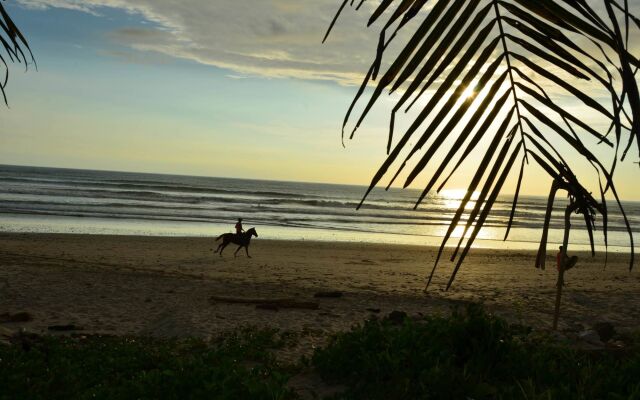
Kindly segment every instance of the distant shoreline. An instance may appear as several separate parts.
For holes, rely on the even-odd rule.
[[[22,234],[45,235],[93,235],[104,236],[184,238],[197,238],[216,237],[220,234],[232,231],[232,226],[228,224],[198,222],[189,224],[179,221],[143,221],[151,224],[155,223],[176,228],[137,230],[120,232],[126,229],[111,225],[121,223],[134,226],[139,225],[141,221],[122,219],[113,220],[108,218],[16,215],[17,219],[52,220],[60,219],[67,222],[62,225],[52,228],[36,224],[34,228],[13,229],[2,221],[15,216],[0,213],[0,235]],[[257,227],[262,237],[260,240],[313,242],[326,243],[360,243],[372,245],[391,245],[439,248],[443,237],[434,235],[374,234],[366,232],[327,232],[324,237],[318,235],[319,228],[310,228],[304,230],[281,227],[276,228],[267,226],[251,225]],[[477,238],[472,249],[486,249],[516,251],[537,251],[539,244],[537,240],[528,241],[502,240]],[[596,244],[596,253],[604,252],[630,254],[632,249],[628,246],[609,245],[607,250],[602,244]],[[569,242],[573,252],[590,253],[589,244]],[[459,238],[452,237],[445,247],[457,246]],[[549,240],[547,249],[554,249],[562,243]],[[640,248],[636,242],[636,254],[640,254]],[[105,228],[97,228],[101,223],[105,224]],[[309,238],[305,237],[304,232],[310,232]],[[536,240],[540,234],[536,232]],[[390,237],[397,241],[389,241]],[[87,224],[91,228],[84,228]]]
[[[0,226],[0,238],[16,236],[27,237],[76,237],[80,238],[85,237],[106,238],[123,240],[128,239],[141,240],[145,238],[188,240],[211,240],[215,242],[216,237],[223,232],[199,235],[160,235],[116,234],[94,233],[54,232],[6,232]],[[323,246],[332,245],[339,247],[344,246],[384,247],[416,249],[435,252],[439,250],[441,241],[436,244],[420,244],[376,242],[345,240],[294,239],[268,238],[260,237],[252,240],[254,244],[260,242],[264,245],[271,244],[280,245],[284,243],[314,246],[314,244]],[[469,251],[482,254],[511,253],[520,253],[532,256],[537,254],[538,242],[535,249],[529,248],[504,246],[488,247],[474,247]],[[591,251],[582,246],[578,249],[575,245],[570,245],[571,253],[583,257],[592,258]],[[616,250],[621,249],[625,250],[631,248],[619,246],[609,246],[609,254],[615,254],[620,257],[624,257],[631,252]],[[547,243],[547,255],[554,254],[558,244],[554,243]],[[451,250],[456,246],[458,237],[450,240],[445,249]],[[604,254],[604,249],[596,249],[596,256]],[[640,253],[636,252],[637,258],[640,258]],[[515,242],[505,242],[511,244]]]

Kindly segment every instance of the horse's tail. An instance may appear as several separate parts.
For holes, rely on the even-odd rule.
[[[224,235],[225,234],[222,234],[216,238],[215,241],[219,241]]]

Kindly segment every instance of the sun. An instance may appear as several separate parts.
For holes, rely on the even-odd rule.
[[[474,91],[474,87],[471,85],[465,89],[461,96],[461,99],[466,100],[472,98],[476,95],[476,92]]]

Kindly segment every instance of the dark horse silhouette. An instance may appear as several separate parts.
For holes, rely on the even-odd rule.
[[[244,246],[246,253],[249,258],[251,258],[248,252],[248,249],[252,236],[259,237],[255,229],[256,228],[250,228],[245,232],[238,234],[230,233],[226,233],[219,236],[216,240],[217,241],[222,238],[223,240],[214,253],[219,253],[222,257],[222,252],[226,247],[229,243],[233,243],[239,245],[239,246],[234,253],[234,257],[236,256],[238,251]]]

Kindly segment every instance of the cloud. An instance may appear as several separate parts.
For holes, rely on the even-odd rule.
[[[80,11],[99,15],[105,6],[140,15],[143,19],[153,22],[157,29],[126,28],[118,30],[109,35],[111,39],[137,50],[156,52],[230,70],[236,74],[338,81],[345,84],[359,83],[369,66],[370,59],[375,49],[375,32],[367,32],[363,29],[366,10],[345,18],[337,27],[328,44],[321,44],[321,40],[339,4],[334,0],[316,0],[303,3],[292,0],[180,0],[17,0],[24,6],[35,9],[54,7]]]
[[[118,59],[126,63],[146,65],[153,64],[166,64],[170,62],[171,58],[163,54],[147,53],[143,53],[132,50],[99,50],[98,54]]]
[[[51,0],[47,1],[33,0],[19,0],[18,2],[27,8],[37,10],[44,10],[51,7],[85,12],[94,15],[99,15],[90,7],[78,2],[63,0]]]
[[[340,4],[340,0],[315,0],[302,2],[298,0],[49,0],[17,0],[25,6],[36,9],[55,7],[91,13],[98,16],[105,7],[123,10],[140,16],[151,23],[149,29],[123,28],[111,33],[110,38],[134,50],[157,53],[230,70],[234,75],[277,77],[335,81],[345,84],[359,84],[374,57],[379,25],[365,29],[370,10],[380,1],[366,1],[363,7],[370,8],[357,12],[348,7],[344,11],[327,43],[321,45],[321,40]],[[406,43],[406,35],[413,30],[409,25],[402,37],[395,39],[398,44]],[[631,8],[638,7],[640,0],[631,0]],[[600,6],[601,15],[607,14]]]

